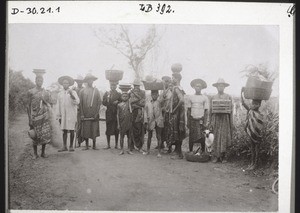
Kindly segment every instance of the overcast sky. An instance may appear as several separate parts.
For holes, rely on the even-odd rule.
[[[221,77],[231,85],[224,91],[235,96],[239,95],[241,87],[245,85],[246,78],[242,78],[241,72],[248,64],[257,65],[263,63],[267,65],[270,71],[278,71],[279,65],[279,26],[260,26],[212,25],[156,25],[158,33],[162,35],[162,38],[157,46],[149,52],[143,68],[146,75],[151,73],[159,78],[165,75],[171,75],[171,65],[178,62],[183,65],[182,76],[182,86],[188,95],[194,92],[189,83],[195,78],[201,78],[207,82],[208,87],[202,92],[209,93],[216,93],[216,89],[212,85]],[[109,89],[109,85],[104,75],[105,70],[114,65],[114,69],[120,69],[124,71],[124,77],[123,82],[133,82],[133,72],[129,67],[127,59],[111,47],[103,46],[94,35],[94,29],[119,27],[118,25],[72,24],[8,24],[8,67],[16,71],[23,70],[23,75],[34,81],[35,75],[31,72],[35,68],[42,68],[47,70],[43,86],[47,87],[63,75],[69,75],[75,78],[79,75],[85,76],[90,71],[99,78],[94,84],[101,90]],[[126,25],[131,37],[139,37],[144,35],[150,25]],[[278,96],[278,78],[274,83],[272,96]]]

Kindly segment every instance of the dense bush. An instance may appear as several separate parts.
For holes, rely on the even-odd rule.
[[[28,102],[29,102],[27,94],[28,90],[34,87],[35,86],[33,82],[30,80],[23,77],[22,71],[17,71],[9,70],[9,118],[12,119],[19,113],[23,113],[26,112],[26,107],[28,106]]]
[[[260,149],[259,154],[260,165],[267,165],[271,164],[275,167],[279,166],[278,165],[278,136],[279,126],[278,103],[278,98],[274,98],[267,101],[263,101],[260,110],[264,117],[264,127],[262,131],[263,136],[262,141],[260,145]],[[229,151],[229,158],[234,159],[249,160],[251,155],[250,148],[250,140],[244,129],[245,127],[246,115],[247,111],[241,106],[239,99],[235,99],[235,105],[236,107],[234,115],[234,123],[235,129],[233,133],[233,138],[232,145]]]

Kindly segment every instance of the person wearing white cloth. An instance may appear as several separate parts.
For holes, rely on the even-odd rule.
[[[58,94],[58,115],[57,115],[60,125],[61,128],[63,132],[63,148],[57,151],[61,152],[66,151],[67,151],[67,135],[69,131],[70,133],[70,142],[69,151],[74,151],[73,145],[74,137],[74,131],[76,126],[77,118],[77,108],[80,101],[78,96],[75,90],[70,89],[70,88],[74,83],[74,79],[69,76],[63,76],[58,79],[58,82],[63,86],[63,90]]]

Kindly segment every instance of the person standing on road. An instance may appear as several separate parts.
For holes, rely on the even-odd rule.
[[[140,89],[141,83],[140,79],[135,79],[133,83],[133,87],[134,87],[129,93],[130,97],[129,101],[131,105],[132,111],[132,137],[133,143],[131,144],[133,149],[134,145],[138,150],[138,151],[142,152],[141,148],[142,149],[144,141],[144,128],[143,124],[144,120],[143,116],[143,112],[145,104],[145,91]]]
[[[46,72],[43,70],[35,70],[33,71],[36,75],[35,81],[36,85],[35,88],[28,90],[28,96],[29,104],[27,110],[29,121],[29,125],[30,129],[28,133],[33,141],[34,159],[38,158],[37,146],[42,144],[41,157],[46,158],[45,152],[46,144],[49,144],[51,141],[51,134],[50,113],[51,97],[49,92],[42,88],[43,82],[43,74]]]
[[[195,89],[195,94],[191,95],[188,96],[187,103],[187,126],[189,129],[189,151],[192,152],[193,150],[193,144],[196,143],[200,143],[201,145],[201,152],[205,152],[205,141],[203,132],[208,125],[209,121],[208,117],[209,115],[209,100],[207,96],[202,94],[201,95],[201,90],[206,88],[207,86],[206,82],[201,79],[195,79],[190,83],[191,87]]]
[[[151,141],[153,133],[154,129],[155,130],[158,143],[158,153],[157,157],[161,157],[161,145],[162,141],[161,138],[162,130],[164,126],[164,122],[162,112],[162,100],[158,99],[159,95],[159,94],[158,90],[151,90],[151,94],[152,100],[151,100],[146,104],[144,112],[144,122],[145,128],[148,132],[147,147],[147,151],[142,154],[148,155],[150,152]]]
[[[80,107],[80,103],[79,103],[77,112],[77,116],[76,131],[76,139],[78,143],[78,147],[80,147],[82,142],[83,142],[83,140],[81,136],[81,120]],[[83,77],[80,75],[78,75],[77,79],[75,79],[76,84],[77,82],[77,87],[75,89],[76,92],[78,97],[80,96],[80,92],[83,88]]]
[[[232,97],[224,92],[225,87],[229,86],[230,85],[223,80],[225,79],[220,78],[217,82],[212,85],[217,88],[218,92],[218,94],[214,95],[211,100],[211,106],[213,105],[213,101],[216,100],[225,100],[230,101],[231,111],[231,113],[211,113],[211,125],[213,129],[214,136],[213,151],[213,158],[212,162],[217,163],[215,162],[221,161],[222,163],[226,163],[227,161],[227,157],[226,152],[229,146],[231,145],[232,139],[233,120],[232,111],[233,104],[232,103]]]
[[[259,108],[261,107],[261,100],[252,100],[251,106],[249,106],[245,103],[243,94],[244,92],[242,88],[241,93],[241,101],[243,106],[247,111],[247,113],[245,131],[249,137],[251,141],[251,164],[245,169],[248,170],[252,170],[256,169],[258,165],[259,151],[259,145],[261,144],[262,140],[262,131],[264,124],[264,115],[260,112]]]
[[[131,106],[129,102],[129,94],[126,92],[130,89],[130,85],[120,85],[120,89],[122,90],[121,101],[117,106],[117,121],[118,129],[120,132],[120,140],[121,152],[118,154],[123,155],[124,153],[124,141],[125,135],[127,135],[128,149],[128,154],[133,154],[132,151],[133,149],[131,144],[132,142],[131,136],[132,136],[131,130],[132,126],[132,111]]]
[[[100,94],[97,88],[93,86],[93,82],[98,79],[96,77],[89,73],[90,74],[87,74],[83,81],[87,83],[87,86],[81,90],[80,95],[80,109],[82,126],[81,133],[82,138],[84,139],[86,143],[86,147],[82,150],[88,150],[89,148],[89,139],[92,139],[93,143],[93,149],[97,151],[96,144],[96,137],[100,136],[99,119],[99,112],[101,104],[101,99]]]
[[[110,91],[106,92],[105,93],[103,97],[103,105],[107,107],[106,112],[106,127],[107,147],[104,149],[110,149],[110,139],[111,135],[115,135],[115,149],[118,149],[118,144],[119,132],[117,122],[117,106],[118,104],[121,100],[121,93],[116,90],[117,88],[118,82],[110,81]]]
[[[171,105],[170,127],[171,139],[170,137],[171,142],[169,146],[173,144],[175,144],[175,156],[172,156],[172,159],[181,159],[183,158],[182,149],[182,142],[185,137],[186,133],[185,128],[185,115],[184,96],[185,92],[184,91],[180,85],[180,80],[181,82],[182,77],[180,73],[173,73],[172,75],[172,79],[174,86],[172,90]]]
[[[77,115],[77,107],[79,103],[79,98],[76,92],[70,88],[74,83],[74,79],[69,76],[63,76],[58,79],[58,82],[63,86],[63,90],[58,94],[58,115],[57,115],[60,125],[61,128],[63,132],[63,148],[57,151],[59,152],[68,151],[67,147],[67,143],[68,131],[70,134],[70,141],[69,152],[74,151],[73,145],[74,139],[74,132],[76,127]]]

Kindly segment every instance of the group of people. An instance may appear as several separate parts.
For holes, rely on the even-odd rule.
[[[100,93],[92,83],[98,78],[88,73],[85,78],[74,79],[69,76],[63,76],[58,79],[63,88],[58,94],[57,105],[57,116],[63,136],[63,146],[58,152],[74,151],[75,132],[79,146],[85,141],[84,151],[89,149],[89,138],[93,142],[92,149],[96,149],[96,139],[100,134],[99,123],[100,119],[99,112],[102,104],[106,107],[105,120],[107,145],[105,149],[111,149],[111,136],[114,136],[115,148],[119,149],[118,142],[120,138],[120,155],[125,153],[124,138],[127,137],[128,146],[126,152],[131,155],[135,149],[147,156],[150,151],[152,135],[155,130],[157,140],[158,158],[164,150],[171,154],[173,159],[183,159],[182,142],[187,137],[186,126],[189,131],[189,151],[193,153],[193,145],[199,142],[201,152],[205,152],[205,137],[203,133],[204,129],[210,129],[214,134],[212,162],[227,162],[226,151],[231,144],[233,131],[232,98],[223,91],[229,85],[222,78],[212,85],[217,88],[217,94],[209,98],[201,92],[208,86],[203,79],[194,79],[190,84],[195,91],[193,95],[186,95],[180,84],[182,77],[180,73],[173,72],[171,76],[161,77],[165,88],[161,91],[152,89],[149,101],[144,90],[140,89],[142,82],[137,78],[131,85],[121,84],[117,81],[110,81],[110,90],[101,98]],[[45,145],[51,141],[51,129],[48,109],[51,98],[46,90],[42,88],[43,80],[43,73],[36,73],[36,87],[29,91],[30,101],[28,108],[29,124],[33,139],[34,157],[38,158],[37,145],[42,145],[42,152],[41,157],[45,157]],[[257,166],[257,145],[261,139],[262,116],[259,111],[260,101],[254,99],[251,107],[247,106],[242,96],[243,104],[248,111],[246,130],[250,137],[253,145],[253,158],[249,170]],[[226,113],[212,110],[214,101],[225,101],[228,105]],[[146,149],[142,150],[146,132],[148,136]],[[77,85],[76,89],[70,89],[76,80]],[[68,132],[70,136],[69,150],[67,144]]]

